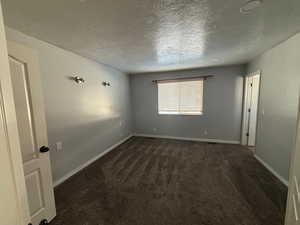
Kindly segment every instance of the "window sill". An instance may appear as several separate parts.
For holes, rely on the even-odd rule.
[[[159,115],[169,115],[173,116],[171,115],[176,116],[199,116],[204,114],[202,113],[179,113],[165,112],[158,112]]]

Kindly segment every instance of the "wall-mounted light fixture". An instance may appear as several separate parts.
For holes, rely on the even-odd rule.
[[[74,77],[73,78],[73,79],[76,83],[81,84],[79,83],[84,83],[85,81],[82,77],[76,76]]]
[[[240,12],[244,14],[250,13],[251,12],[262,5],[263,1],[264,0],[251,0],[247,1],[240,9]]]
[[[103,83],[102,81],[102,85],[106,87],[106,86],[110,86],[112,85],[108,82],[104,81]]]

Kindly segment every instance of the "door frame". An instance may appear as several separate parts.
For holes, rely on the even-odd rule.
[[[298,94],[298,107],[296,127],[296,132],[294,142],[294,146],[290,155],[290,163],[289,174],[288,193],[286,205],[285,224],[286,225],[288,225],[293,222],[291,221],[291,217],[295,212],[296,209],[294,204],[293,197],[296,193],[297,199],[299,198],[299,190],[298,181],[297,177],[295,177],[295,166],[297,163],[297,157],[299,156],[300,146],[300,84],[298,87],[299,96]],[[299,217],[298,213],[300,212],[296,211],[297,214]],[[299,202],[298,200],[296,201]]]
[[[18,130],[17,125],[15,106],[13,96],[12,84],[11,79],[8,60],[7,45],[5,34],[1,4],[0,2],[0,47],[1,49],[0,54],[0,113],[4,134],[4,136],[0,136],[1,142],[4,143],[4,149],[1,149],[0,154],[2,160],[9,166],[1,165],[0,168],[7,172],[7,176],[3,177],[6,181],[12,180],[13,186],[13,190],[11,189],[5,193],[6,198],[10,199],[11,202],[3,202],[5,206],[0,205],[0,206],[10,210],[12,209],[11,205],[15,198],[16,207],[14,211],[6,214],[5,218],[12,223],[11,225],[25,225],[30,223],[30,219],[29,212],[25,182],[22,160]],[[2,194],[0,191],[0,197],[3,197]],[[0,212],[1,214],[6,212]]]
[[[246,133],[248,132],[247,129],[249,129],[249,124],[247,124],[249,121],[247,103],[247,98],[249,97],[248,93],[249,94],[247,86],[247,79],[254,76],[259,75],[259,92],[257,104],[257,113],[258,115],[260,98],[261,80],[261,71],[259,70],[248,74],[244,76],[244,84],[243,103],[243,115],[242,120],[241,139],[241,145],[247,145],[247,138]],[[257,116],[257,118],[256,123],[256,132],[255,134],[257,138],[258,118]],[[255,147],[256,145],[257,140],[255,137]]]

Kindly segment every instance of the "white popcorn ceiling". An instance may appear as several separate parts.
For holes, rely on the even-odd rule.
[[[246,1],[242,0],[93,0],[26,0],[22,1],[16,0],[2,0],[6,25],[27,34],[101,63],[109,65],[124,72],[131,73],[172,70],[244,63],[294,34],[300,30],[300,0],[264,0],[260,7],[247,14],[241,14],[240,9]]]

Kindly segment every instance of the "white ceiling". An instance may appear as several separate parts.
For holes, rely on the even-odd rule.
[[[248,14],[240,14],[240,8],[247,0],[101,0],[2,0],[6,25],[22,32],[94,60],[111,66],[128,73],[172,70],[232,64],[244,63],[300,30],[300,0],[264,0],[262,6]]]

